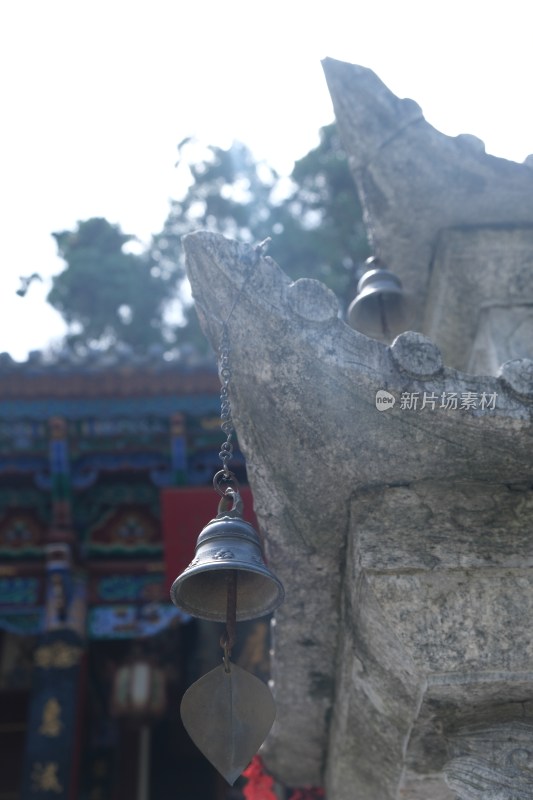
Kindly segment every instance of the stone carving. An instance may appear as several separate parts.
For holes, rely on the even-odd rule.
[[[188,270],[201,322],[216,350],[220,342],[221,324],[232,310],[229,333],[233,364],[232,398],[234,417],[271,566],[290,590],[273,626],[273,677],[278,716],[263,753],[268,767],[287,785],[326,785],[327,800],[455,800],[513,800],[505,780],[514,775],[517,798],[533,798],[533,787],[528,787],[529,747],[519,743],[509,751],[497,735],[485,765],[470,726],[514,726],[510,736],[517,737],[516,721],[533,695],[533,647],[526,629],[533,614],[532,543],[533,431],[531,421],[531,362],[514,350],[498,375],[471,375],[455,369],[468,366],[486,297],[477,302],[478,267],[485,263],[491,291],[498,290],[508,305],[533,302],[533,284],[523,254],[533,242],[533,186],[530,169],[484,155],[478,143],[464,137],[446,138],[427,125],[415,103],[394,98],[370,71],[327,60],[325,67],[339,121],[382,256],[412,296],[418,333],[403,333],[390,347],[357,333],[340,320],[332,294],[312,280],[292,283],[270,258],[262,256],[254,266],[255,248],[202,231],[184,238]],[[502,238],[510,250],[508,282],[494,266],[491,248]],[[472,252],[480,256],[471,272]],[[391,401],[378,409],[382,395]]]
[[[502,365],[499,372],[501,379],[511,390],[515,395],[524,401],[528,402],[533,402],[533,360],[525,359],[516,359],[507,362]]]
[[[452,750],[457,754],[446,766],[444,772],[447,783],[457,794],[460,800],[529,800],[533,795],[533,723],[512,722],[505,724],[462,730],[452,741]]]
[[[396,364],[409,375],[416,378],[429,378],[437,375],[442,371],[443,365],[442,357],[438,348],[425,337],[418,333],[410,331],[402,334],[396,338],[391,347],[391,355]]]
[[[436,130],[424,120],[421,109],[413,100],[396,98],[371,70],[328,58],[322,63],[333,102],[336,118],[381,258],[400,278],[405,289],[413,298],[416,311],[411,323],[415,330],[420,330],[436,244],[442,232],[452,229],[485,228],[493,240],[499,237],[498,228],[524,226],[533,227],[533,184],[530,167],[486,155],[478,139],[472,147],[472,137],[449,137]],[[470,271],[464,264],[456,268],[468,279]],[[506,253],[495,275],[501,280]],[[454,313],[453,305],[447,309]]]
[[[533,595],[528,567],[533,561],[531,541],[533,442],[529,408],[502,379],[469,376],[443,367],[437,348],[420,334],[404,334],[389,348],[348,328],[337,316],[316,314],[316,305],[328,297],[319,289],[311,299],[315,323],[289,304],[291,283],[268,256],[258,263],[233,312],[229,332],[234,362],[233,406],[241,444],[246,454],[257,514],[266,537],[269,562],[291,589],[275,625],[273,672],[279,722],[265,747],[266,762],[288,785],[319,784],[323,779],[320,765],[325,762],[328,798],[350,800],[358,794],[369,800],[393,800],[402,786],[407,799],[451,800],[453,796],[439,775],[447,759],[445,736],[430,725],[442,706],[455,725],[471,700],[488,706],[533,694],[529,638],[520,635]],[[216,347],[220,333],[219,320],[226,317],[254,249],[206,232],[185,238],[188,268],[201,316]],[[441,397],[442,393],[496,395],[495,406],[401,408],[400,397],[410,392]],[[385,389],[397,400],[385,413],[376,409],[376,393]]]

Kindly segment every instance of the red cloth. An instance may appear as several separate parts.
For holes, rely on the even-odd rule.
[[[219,496],[212,488],[180,488],[163,489],[161,493],[162,524],[165,559],[165,583],[167,592],[176,578],[188,565],[193,557],[197,539],[204,526],[217,515]],[[240,492],[244,505],[243,518],[257,528],[257,522],[253,509],[253,497],[249,487],[240,487]]]
[[[249,766],[244,770],[243,775],[247,780],[247,783],[242,790],[245,800],[277,800],[277,796],[275,792],[273,779],[264,768],[261,758],[256,755],[252,760]]]
[[[242,791],[245,800],[276,800],[275,783],[273,778],[265,768],[260,756],[256,755],[242,774],[248,780]],[[325,800],[324,790],[320,787],[306,787],[292,790],[289,796],[289,800]]]

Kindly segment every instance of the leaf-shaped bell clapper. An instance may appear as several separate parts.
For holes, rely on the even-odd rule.
[[[194,558],[185,570],[176,578],[171,588],[171,599],[174,604],[193,616],[212,621],[225,622],[227,614],[227,598],[229,578],[236,574],[236,622],[264,616],[272,612],[283,602],[284,592],[282,584],[265,563],[259,536],[252,526],[242,519],[242,500],[237,488],[228,488],[220,501],[217,517],[206,525],[198,537]],[[227,511],[228,498],[233,499],[233,507]]]

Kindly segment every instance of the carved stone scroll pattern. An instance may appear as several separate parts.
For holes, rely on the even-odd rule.
[[[446,782],[456,792],[460,800],[531,800],[533,796],[533,723],[513,722],[490,727],[466,729],[460,732],[454,739],[450,749],[457,754],[446,766],[444,771]]]

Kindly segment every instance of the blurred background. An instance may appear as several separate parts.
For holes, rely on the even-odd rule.
[[[66,285],[49,297],[53,279],[68,265],[69,246],[51,234],[77,230],[78,223],[101,217],[129,236],[127,251],[150,259],[151,277],[165,279],[163,288],[153,279],[153,308],[162,303],[169,327],[183,322],[182,300],[188,297],[176,242],[166,243],[169,226],[177,236],[189,228],[211,226],[231,234],[247,227],[251,234],[280,236],[283,212],[289,212],[297,243],[302,227],[318,227],[329,210],[326,186],[320,198],[310,198],[306,190],[320,169],[314,162],[293,173],[294,165],[319,145],[321,128],[333,122],[332,108],[319,59],[329,56],[371,68],[397,96],[415,98],[430,123],[449,136],[467,132],[483,139],[489,153],[521,162],[532,151],[533,123],[528,102],[533,62],[526,6],[515,0],[502,5],[477,2],[342,2],[334,0],[326,6],[274,0],[267,5],[242,2],[188,4],[166,1],[95,3],[28,0],[1,5],[0,20],[2,131],[0,201],[3,222],[1,286],[0,349],[23,361],[29,351],[59,345],[67,328],[83,326]],[[313,273],[308,252],[274,241],[272,254],[289,274]],[[113,323],[135,324],[130,297],[108,302]],[[325,254],[319,277],[326,275],[339,253]],[[279,211],[278,206],[300,188],[299,202]],[[203,194],[216,192],[219,204],[203,205]],[[161,275],[152,262],[166,247]],[[351,276],[339,272],[336,288],[341,291]],[[164,340],[165,346],[180,342],[177,335]],[[350,273],[352,257],[347,256],[344,269]],[[91,270],[86,280],[93,282],[99,277]],[[229,211],[226,202],[230,199],[239,206]]]

